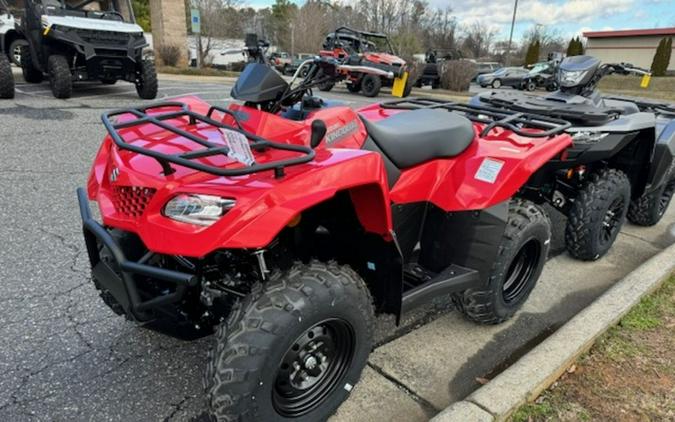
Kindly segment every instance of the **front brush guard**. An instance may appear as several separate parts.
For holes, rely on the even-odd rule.
[[[145,264],[154,253],[149,252],[137,262],[129,261],[126,257],[122,249],[108,231],[92,217],[86,193],[83,188],[78,188],[77,193],[83,226],[83,232],[93,275],[97,280],[122,306],[129,317],[139,322],[149,321],[154,318],[153,309],[178,302],[182,300],[188,287],[197,286],[198,279],[195,275],[172,270],[164,269]],[[176,285],[175,291],[160,295],[147,300],[142,300],[133,275],[139,275],[165,281]],[[119,269],[112,269],[109,264],[101,259],[99,244],[104,245],[110,252]]]

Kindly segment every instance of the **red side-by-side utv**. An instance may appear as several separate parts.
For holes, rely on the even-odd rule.
[[[403,88],[401,96],[406,97],[410,94],[414,81],[407,81],[408,70],[406,61],[396,55],[392,46],[385,34],[356,30],[346,27],[341,27],[329,34],[326,38],[319,55],[323,57],[331,57],[340,61],[343,65],[340,71],[341,78],[321,84],[318,88],[322,91],[330,91],[338,80],[344,80],[349,91],[353,93],[361,92],[365,97],[377,97],[382,86],[393,86],[398,78]]]

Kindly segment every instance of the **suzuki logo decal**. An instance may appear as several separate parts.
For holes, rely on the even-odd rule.
[[[116,182],[119,175],[119,169],[114,167],[110,174],[110,181],[111,183]]]

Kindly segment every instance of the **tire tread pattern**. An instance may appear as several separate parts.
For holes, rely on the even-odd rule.
[[[566,247],[571,256],[577,259],[589,261],[599,259],[607,251],[597,251],[594,236],[595,231],[591,228],[601,224],[606,212],[606,202],[610,201],[613,194],[627,189],[630,199],[630,182],[627,176],[622,171],[614,169],[606,169],[599,172],[593,173],[586,184],[579,192],[568,216],[568,220],[565,230],[565,241]],[[624,211],[621,226],[625,220],[626,216]],[[626,203],[626,208],[628,207],[629,199]]]
[[[521,234],[528,227],[543,224],[548,228],[548,240],[551,234],[550,228],[551,224],[547,215],[540,207],[528,201],[520,199],[514,199],[509,206],[509,215],[502,241],[495,261],[492,266],[487,284],[488,288],[483,290],[469,289],[452,295],[452,299],[455,306],[469,320],[480,324],[489,325],[499,324],[509,319],[515,311],[505,315],[497,313],[494,302],[495,288],[501,288],[500,280],[504,277],[504,273],[508,270],[510,262],[508,262],[509,252],[519,247]],[[521,300],[523,304],[529,295],[529,291]],[[548,255],[548,244],[545,244],[547,249],[545,255]]]
[[[254,339],[268,336],[281,337],[285,335],[283,328],[275,323],[286,314],[301,316],[295,304],[298,298],[311,302],[314,298],[314,289],[328,289],[334,300],[339,300],[332,283],[342,283],[342,294],[347,288],[353,291],[349,298],[357,297],[361,299],[351,305],[359,308],[362,315],[366,316],[368,328],[371,338],[374,328],[374,313],[370,291],[356,272],[347,266],[340,266],[334,262],[325,263],[313,261],[308,265],[296,263],[291,269],[285,272],[275,271],[264,284],[257,284],[249,295],[236,304],[226,321],[219,326],[216,332],[216,344],[209,352],[203,384],[206,391],[207,403],[213,418],[219,421],[236,422],[261,420],[257,412],[256,401],[250,390],[251,382],[255,379],[268,352],[266,348],[256,346]],[[269,339],[265,339],[265,343],[269,345]]]

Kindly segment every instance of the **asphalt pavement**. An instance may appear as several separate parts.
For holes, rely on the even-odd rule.
[[[211,337],[190,341],[177,340],[137,326],[113,314],[100,300],[91,282],[75,194],[76,187],[84,186],[90,165],[105,133],[99,117],[102,111],[141,103],[132,84],[120,83],[114,86],[91,84],[78,86],[70,100],[54,100],[47,84],[31,85],[18,82],[16,99],[0,101],[0,225],[0,276],[4,289],[0,302],[0,421],[60,420],[133,421],[170,420],[197,420],[204,411],[201,378]],[[379,317],[377,329],[377,345],[360,384],[334,419],[338,421],[365,421],[386,419],[406,421],[425,420],[453,401],[462,399],[478,386],[474,378],[491,375],[554,330],[602,292],[630,266],[659,251],[660,225],[651,231],[623,233],[618,251],[596,267],[576,263],[563,254],[555,258],[533,296],[530,307],[507,325],[485,328],[464,322],[452,309],[446,297],[406,316],[398,328],[391,317]],[[230,83],[211,79],[199,81],[161,79],[160,100],[183,95],[197,95],[218,106],[229,103]],[[324,96],[358,107],[372,101],[338,88]],[[561,254],[563,219],[553,211],[554,225],[553,256]],[[668,219],[675,222],[672,206]]]

